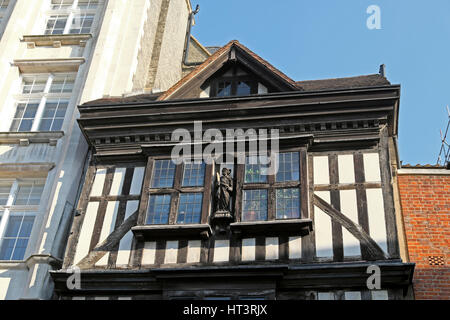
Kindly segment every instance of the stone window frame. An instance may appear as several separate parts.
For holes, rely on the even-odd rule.
[[[65,6],[53,7],[54,3],[59,2],[55,0],[49,0],[49,8],[46,13],[46,18],[42,33],[48,36],[57,35],[65,35],[88,34],[93,34],[98,26],[99,15],[97,13],[99,9],[103,4],[104,0],[65,0],[71,6]],[[92,23],[89,29],[89,32],[81,32],[83,28],[79,25],[80,32],[71,32],[74,21],[76,21],[77,17],[84,16],[85,19],[87,15],[92,16]],[[48,22],[52,18],[60,18],[65,21],[64,24],[64,28],[61,33],[53,33],[54,27],[49,28]],[[79,3],[87,3],[86,7],[79,7]],[[97,3],[95,7],[90,8],[91,3]],[[47,31],[51,29],[51,32]]]
[[[10,218],[19,216],[30,217],[34,217],[33,226],[28,235],[28,242],[32,234],[36,222],[36,218],[38,215],[40,204],[26,205],[16,205],[15,202],[17,198],[19,189],[21,183],[35,183],[43,187],[40,196],[39,202],[42,202],[42,195],[44,191],[46,179],[32,179],[22,178],[20,179],[0,179],[0,183],[3,184],[11,185],[8,197],[6,204],[0,206],[0,251],[2,250],[3,242]],[[29,243],[27,243],[27,248],[24,250],[22,260],[25,256],[29,248]],[[5,261],[19,261],[17,260],[11,260],[12,256],[9,260],[2,260]]]
[[[64,122],[67,116],[74,90],[77,77],[77,72],[62,73],[38,73],[20,74],[20,92],[12,97],[15,99],[13,115],[12,113],[10,124],[8,129],[12,132],[37,132],[42,131],[39,129],[44,117],[44,112],[48,101],[53,101],[59,103],[62,101],[67,101],[67,104],[61,127],[57,130],[46,130],[51,132],[59,131],[63,131],[64,127]],[[35,114],[33,117],[33,122],[30,130],[26,131],[19,131],[20,125],[16,130],[12,130],[15,117],[18,105],[23,103],[27,104],[34,101],[38,106]],[[25,82],[27,78],[34,81],[39,80],[44,80],[45,84],[43,90],[39,92],[24,93]],[[63,92],[63,88],[60,92],[51,92],[54,85],[55,80],[61,79],[64,78],[64,83],[65,85],[68,78],[72,83],[72,90],[69,92]],[[56,116],[56,111],[52,119],[55,120]],[[23,116],[19,119],[23,119]]]

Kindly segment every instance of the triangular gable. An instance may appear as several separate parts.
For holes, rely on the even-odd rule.
[[[158,100],[181,99],[185,97],[194,88],[198,88],[206,81],[227,64],[231,61],[237,62],[247,70],[257,77],[261,79],[272,87],[278,92],[282,92],[298,90],[295,82],[268,62],[241,44],[237,40],[233,40],[223,47],[218,50],[190,73],[184,77],[177,83],[163,94]]]

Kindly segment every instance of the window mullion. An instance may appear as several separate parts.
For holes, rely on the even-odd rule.
[[[51,73],[47,80],[46,85],[44,91],[44,96],[42,97],[35,116],[31,131],[38,131],[41,120],[45,107],[47,100],[47,99],[46,95],[49,93],[54,77]]]
[[[18,182],[19,181],[15,180],[10,190],[10,192],[6,206],[8,207],[3,211],[3,213],[2,218],[0,222],[0,247],[6,230],[6,227],[10,217],[10,209],[9,209],[13,204],[17,195],[18,189]]]
[[[268,214],[268,221],[275,220],[276,218],[276,191],[274,186],[275,180],[275,176],[273,175],[269,175],[268,178],[269,187],[268,192],[268,208],[267,206]]]
[[[172,225],[176,224],[176,220],[177,216],[179,202],[181,186],[181,182],[183,174],[184,168],[184,163],[182,163],[176,166],[174,182],[174,187],[175,191],[172,194],[171,204],[170,208],[169,219],[169,224]]]
[[[72,24],[72,22],[74,18],[74,14],[75,13],[71,12],[70,13],[68,16],[65,28],[64,29],[63,34],[69,34],[70,28]]]
[[[74,0],[71,8],[74,10],[76,10],[78,6],[79,0]]]

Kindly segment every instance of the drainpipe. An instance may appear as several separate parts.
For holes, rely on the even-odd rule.
[[[198,13],[200,9],[200,5],[197,5],[195,10],[190,13],[188,21],[188,26],[186,34],[186,42],[183,60],[183,64],[187,66],[196,66],[202,64],[197,62],[191,63],[187,61],[188,59],[189,53],[190,41],[192,25],[194,18],[194,16]]]

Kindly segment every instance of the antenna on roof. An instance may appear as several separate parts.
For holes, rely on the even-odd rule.
[[[386,68],[385,64],[381,64],[380,66],[379,73],[382,77],[385,77],[386,75]]]
[[[450,125],[450,113],[449,106],[447,106],[448,120],[447,128],[444,135],[441,129],[440,132],[442,144],[441,149],[438,157],[438,161],[437,164],[440,165],[444,166],[448,169],[450,169],[450,146],[448,142],[447,141],[447,137],[449,133]]]

